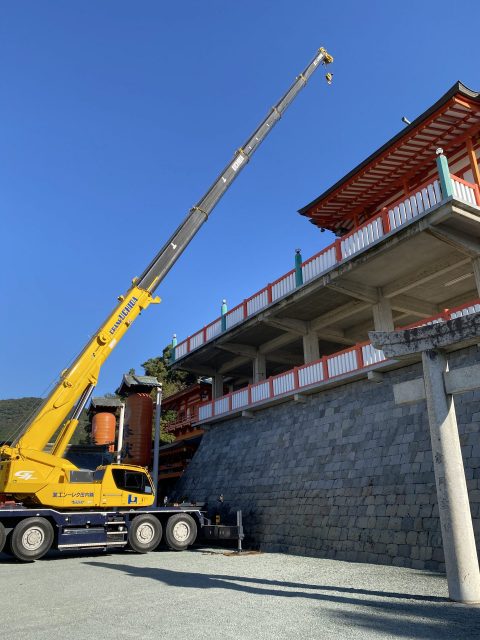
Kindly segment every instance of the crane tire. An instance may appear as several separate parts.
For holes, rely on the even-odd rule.
[[[162,526],[159,520],[155,516],[148,514],[141,514],[133,519],[130,525],[128,533],[128,547],[137,553],[147,553],[153,550],[159,545],[162,535]]]
[[[165,531],[165,542],[170,549],[176,551],[182,551],[195,542],[197,535],[197,526],[194,518],[188,514],[175,514],[168,519]]]
[[[4,525],[0,522],[0,553],[2,552],[5,546],[7,535],[6,537],[6,533]]]
[[[38,517],[32,517],[19,521],[10,536],[10,549],[12,554],[19,560],[25,562],[32,562],[44,556],[51,548],[54,538],[54,531],[52,526],[49,521],[44,518]]]

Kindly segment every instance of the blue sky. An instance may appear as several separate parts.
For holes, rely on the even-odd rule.
[[[295,247],[307,258],[332,241],[295,212],[337,180],[402,128],[401,116],[415,118],[443,94],[457,79],[480,91],[476,44],[480,10],[477,2],[353,2],[244,0],[239,2],[213,0],[176,2],[72,1],[26,1],[3,3],[0,12],[0,201],[2,225],[1,276],[3,289],[0,338],[1,398],[41,395],[91,336],[135,275],[139,274],[242,143],[322,45],[335,56],[333,85],[328,88],[321,74],[316,74],[228,193],[158,290],[164,301],[143,313],[104,366],[96,395],[115,389],[125,371],[133,367],[141,374],[141,362],[160,353],[175,331],[180,340],[217,317],[223,296],[231,307],[292,267]]]

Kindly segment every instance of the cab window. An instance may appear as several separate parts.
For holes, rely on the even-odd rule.
[[[118,489],[134,492],[136,493],[151,494],[152,490],[146,474],[140,472],[130,471],[122,469],[113,469],[112,471],[113,479]]]

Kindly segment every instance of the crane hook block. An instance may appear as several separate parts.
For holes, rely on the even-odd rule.
[[[329,64],[333,62],[334,58],[327,52],[325,48],[321,47],[319,50],[319,53],[323,54],[324,58],[323,63],[325,64]]]
[[[328,72],[325,76],[327,83],[327,84],[331,85],[332,83],[333,78],[333,74],[329,73]]]

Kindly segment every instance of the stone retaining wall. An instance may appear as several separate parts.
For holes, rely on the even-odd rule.
[[[243,510],[247,542],[266,551],[276,551],[350,560],[443,570],[444,566],[429,434],[425,402],[399,407],[394,405],[392,384],[421,376],[421,364],[385,373],[381,384],[363,380],[305,397],[305,403],[286,402],[255,413],[252,418],[238,417],[213,425],[206,435],[185,474],[177,485],[175,495],[215,504],[218,494],[223,494],[227,503]],[[480,390],[456,396],[455,402],[477,542],[480,538]],[[450,368],[475,363],[480,355],[476,346],[451,354]]]

